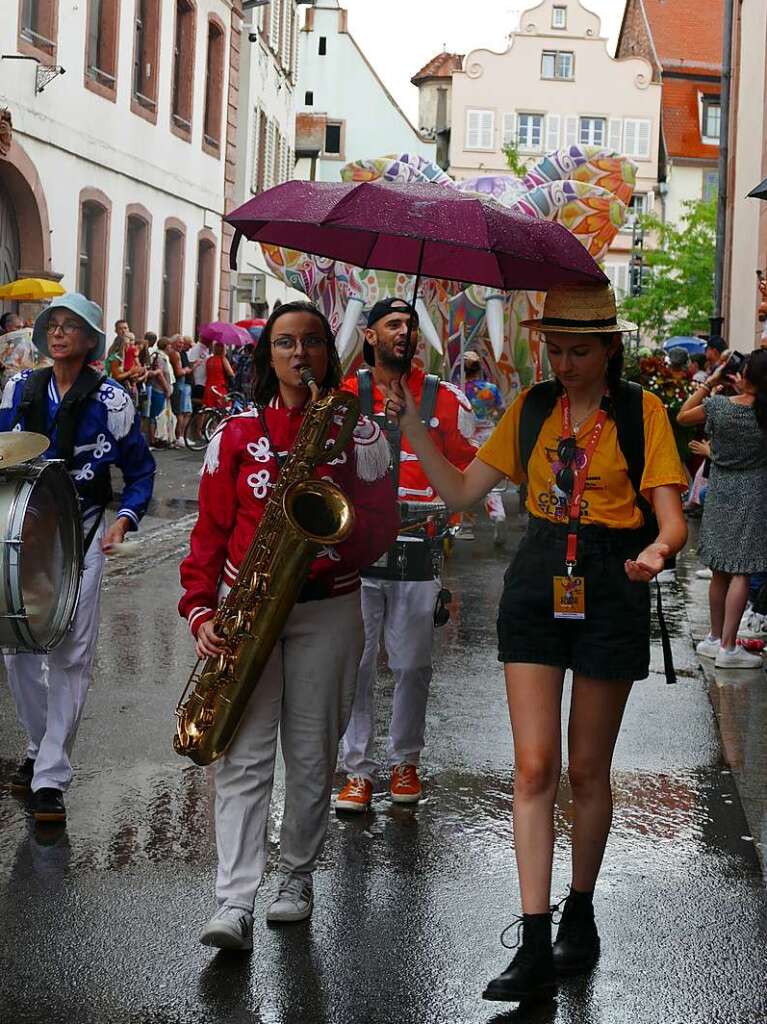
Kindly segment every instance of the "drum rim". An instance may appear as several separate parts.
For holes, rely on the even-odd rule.
[[[57,646],[69,630],[79,597],[82,574],[82,526],[79,499],[73,482],[62,460],[35,460],[22,466],[11,468],[0,475],[0,481],[5,478],[20,484],[13,497],[8,514],[4,542],[8,555],[5,561],[3,577],[5,592],[13,603],[8,621],[18,641],[18,650],[34,653],[46,653]],[[69,505],[69,515],[65,512],[60,521],[70,529],[62,531],[62,541],[65,547],[65,564],[68,556],[71,566],[68,580],[63,582],[50,626],[43,637],[32,629],[24,604],[21,585],[23,558],[23,547],[21,536],[25,514],[35,486],[45,474],[58,477],[63,482],[61,495],[55,495],[59,506],[65,502]]]

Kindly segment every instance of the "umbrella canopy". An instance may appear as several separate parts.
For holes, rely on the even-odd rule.
[[[211,342],[221,342],[225,345],[237,347],[252,343],[252,338],[248,330],[228,322],[216,321],[199,327],[199,335],[204,339]]]
[[[767,178],[758,185],[758,186],[748,193],[748,197],[752,197],[767,201]]]
[[[235,322],[235,326],[241,327],[247,329],[255,327],[263,327],[266,323],[266,319],[262,318],[247,318]]]
[[[369,268],[484,285],[507,291],[516,289],[544,291],[559,283],[607,283],[607,279],[578,239],[562,226],[508,210],[491,199],[426,184],[400,184],[381,181],[337,184],[320,182],[290,181],[263,192],[226,216],[237,232],[229,259],[235,268],[239,236]]]
[[[0,287],[0,300],[22,302],[42,302],[66,294],[66,289],[57,282],[47,279],[23,278]]]
[[[675,348],[682,348],[689,354],[704,354],[706,346],[706,341],[699,338],[687,336],[677,336],[669,339],[663,343],[663,347],[664,351],[668,352]]]

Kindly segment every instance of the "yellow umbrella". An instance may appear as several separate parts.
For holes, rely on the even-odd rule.
[[[23,302],[32,302],[45,301],[65,294],[66,289],[56,282],[48,279],[24,278],[0,287],[0,300]]]

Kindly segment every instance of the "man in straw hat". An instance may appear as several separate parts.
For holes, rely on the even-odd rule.
[[[522,392],[466,471],[460,472],[441,455],[421,423],[406,381],[393,385],[390,405],[431,483],[453,510],[470,508],[505,477],[528,484],[528,530],[505,577],[497,625],[514,741],[514,846],[520,882],[522,915],[516,919],[519,950],[507,968],[487,985],[484,995],[489,1000],[521,1001],[555,994],[557,976],[588,971],[598,959],[600,944],[592,900],[612,820],[610,773],[613,751],[633,682],[649,675],[650,581],[685,543],[687,531],[679,495],[687,486],[666,412],[657,397],[621,380],[622,333],[634,327],[618,318],[610,285],[561,285],[548,291],[542,316],[525,324],[543,334],[554,379]],[[572,798],[572,876],[555,943],[552,948],[551,881],[554,850],[554,813],[561,769],[561,726],[564,679],[569,669],[573,680],[568,726],[568,769]]]
[[[94,371],[89,364],[104,358],[105,344],[101,307],[77,292],[58,297],[35,321],[33,339],[38,350],[53,361],[53,367],[19,373],[7,382],[0,405],[0,431],[18,428],[46,435],[51,443],[44,457],[64,460],[78,491],[83,522],[85,557],[80,595],[73,623],[63,642],[46,656],[26,653],[5,656],[6,668],[19,719],[29,736],[26,757],[10,781],[14,791],[29,794],[36,821],[62,823],[66,818],[63,796],[72,779],[71,750],[89,687],[98,631],[99,594],[105,554],[123,541],[127,531],[136,530],[152,495],[155,463],[147,448],[132,401],[122,387]],[[107,529],[103,516],[112,497],[109,475],[112,464],[120,468],[124,481],[121,505],[114,522]]]

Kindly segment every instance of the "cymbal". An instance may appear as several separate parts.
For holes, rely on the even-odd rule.
[[[28,462],[43,454],[50,446],[50,441],[46,436],[36,433],[20,431],[0,432],[0,470],[8,468]]]

